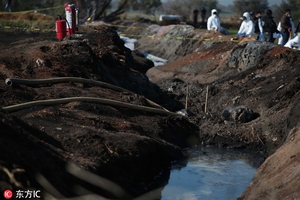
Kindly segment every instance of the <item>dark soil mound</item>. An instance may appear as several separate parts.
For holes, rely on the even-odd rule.
[[[184,106],[179,102],[171,98],[157,86],[149,81],[144,74],[147,68],[153,67],[153,63],[140,55],[136,55],[124,46],[124,42],[120,39],[115,30],[106,26],[92,26],[81,29],[81,35],[73,36],[63,41],[56,41],[54,34],[51,39],[47,34],[38,34],[14,35],[9,44],[1,51],[0,62],[1,67],[0,76],[2,80],[0,84],[1,97],[0,104],[4,109],[1,113],[0,133],[0,146],[1,178],[4,187],[0,189],[10,188],[23,190],[33,188],[42,189],[44,198],[47,192],[58,198],[64,196],[69,197],[93,193],[110,198],[126,198],[140,195],[150,190],[164,186],[167,182],[171,161],[185,157],[182,148],[197,143],[197,134],[198,128],[183,117],[162,115],[125,108],[93,103],[76,101],[62,104],[39,105],[8,113],[4,112],[8,106],[34,101],[78,97],[103,98],[139,106],[153,106],[153,101],[173,111],[180,110]],[[92,84],[75,82],[47,83],[30,85],[16,84],[9,86],[5,84],[5,79],[10,78],[28,79],[28,80],[57,78],[60,77],[73,77],[112,84],[125,89],[117,90]],[[95,175],[86,182],[81,173],[74,173],[71,162],[82,169]],[[120,193],[114,191],[115,186],[100,185],[94,184],[104,178],[110,180],[123,188]],[[57,191],[51,190],[44,181],[45,178]],[[102,179],[96,179],[98,174]]]

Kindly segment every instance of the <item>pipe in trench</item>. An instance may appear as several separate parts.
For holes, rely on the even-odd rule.
[[[72,82],[77,82],[87,84],[94,85],[120,92],[126,92],[130,94],[136,94],[132,92],[123,88],[110,84],[104,82],[81,78],[75,77],[55,77],[57,78],[39,79],[35,79],[31,80],[27,79],[7,78],[5,82],[8,86],[12,86],[13,84],[26,85],[30,86],[34,85],[51,84],[63,83]],[[156,107],[160,108],[166,111],[166,112],[170,112],[170,111],[156,103],[146,98],[145,98],[148,103],[153,106]]]

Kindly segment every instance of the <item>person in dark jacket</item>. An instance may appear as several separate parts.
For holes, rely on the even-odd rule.
[[[195,28],[197,26],[198,18],[199,10],[198,9],[194,9],[193,12],[194,26]]]
[[[202,23],[206,22],[205,21],[206,15],[206,10],[204,6],[203,9],[201,11]]]
[[[5,7],[5,11],[7,12],[11,12],[11,6],[12,0],[7,0]]]
[[[254,28],[254,33],[258,34],[257,35],[257,40],[263,41],[262,40],[263,34],[262,19],[261,21],[262,15],[263,14],[259,11],[258,10],[253,18]]]
[[[281,25],[282,38],[282,42],[281,45],[283,46],[288,42],[290,35],[291,29],[292,31],[291,18],[290,20],[291,15],[291,11],[290,9],[286,9],[285,12],[280,21]]]
[[[277,26],[275,21],[273,19],[272,12],[271,10],[267,10],[265,15],[262,20],[263,28],[263,33],[264,39],[266,42],[270,42],[274,43],[275,39],[273,36],[274,33],[279,33],[278,29],[277,31]]]

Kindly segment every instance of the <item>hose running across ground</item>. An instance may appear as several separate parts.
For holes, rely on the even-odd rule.
[[[130,94],[136,94],[132,92],[123,88],[110,84],[104,82],[81,78],[75,77],[54,77],[56,78],[40,79],[35,79],[31,80],[27,79],[7,78],[5,82],[7,85],[11,86],[15,84],[22,85],[26,85],[30,86],[34,85],[51,84],[64,83],[71,82],[75,82],[93,85],[102,87],[116,91],[121,92],[126,92]],[[170,112],[170,111],[154,102],[146,98],[145,98],[148,103],[153,106],[156,107],[160,108],[166,111],[166,112]]]
[[[118,101],[101,98],[89,97],[71,97],[69,98],[54,99],[46,100],[40,100],[28,102],[10,106],[2,107],[3,110],[7,112],[13,112],[19,110],[24,109],[35,106],[49,105],[62,104],[77,101],[94,103],[98,103],[115,107],[120,107],[141,111],[163,115],[173,115],[180,116],[180,114],[164,111],[165,110],[155,108],[138,105],[131,104]]]
[[[168,111],[168,110],[157,104],[148,99],[146,99],[150,104],[156,107],[163,108],[161,109],[131,104],[113,100],[103,98],[87,97],[71,97],[69,98],[42,100],[34,101],[10,106],[2,107],[3,110],[7,112],[12,112],[23,109],[35,106],[47,105],[62,104],[71,102],[76,101],[88,102],[93,103],[98,103],[112,106],[117,107],[121,107],[141,111],[153,113],[163,115],[175,115],[179,116],[180,114]],[[76,82],[93,85],[99,86],[121,92],[126,92],[131,94],[135,94],[135,93],[117,86],[102,82],[88,79],[73,77],[59,77],[57,78],[41,79],[37,79],[31,80],[25,79],[7,78],[5,82],[7,85],[12,86],[13,84],[32,85],[52,84],[70,82]]]

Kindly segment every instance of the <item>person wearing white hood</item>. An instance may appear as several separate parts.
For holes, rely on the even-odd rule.
[[[243,21],[237,34],[237,36],[243,36],[245,37],[250,36],[254,34],[254,25],[250,17],[250,13],[249,12],[245,12],[243,15]]]
[[[218,11],[216,9],[212,9],[211,12],[211,16],[208,18],[207,23],[207,30],[212,30],[217,31],[225,35],[228,35],[229,33],[226,29],[221,26],[221,22],[219,17],[218,15]]]

